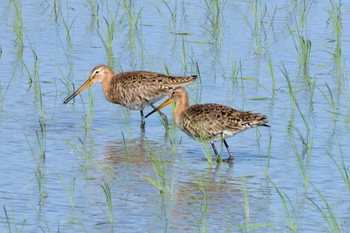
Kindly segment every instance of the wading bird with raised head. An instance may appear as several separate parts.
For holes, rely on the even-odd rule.
[[[146,71],[136,71],[122,72],[115,74],[111,68],[105,65],[101,65],[94,67],[87,81],[68,97],[64,100],[64,104],[66,104],[85,89],[94,83],[101,82],[103,92],[107,100],[112,103],[121,105],[132,110],[139,110],[141,114],[141,127],[144,131],[145,124],[145,120],[143,111],[145,107],[153,104],[166,96],[169,96],[175,88],[184,86],[192,82],[197,79],[197,75],[187,76],[172,76],[154,72]],[[167,119],[164,114],[160,113],[166,125],[167,125]]]
[[[228,158],[223,161],[233,161],[234,157],[225,139],[233,136],[245,130],[259,126],[271,127],[267,124],[269,120],[263,115],[258,113],[246,112],[237,110],[223,105],[210,103],[206,104],[198,104],[189,106],[189,97],[187,92],[184,88],[180,87],[175,89],[174,90],[169,99],[153,110],[153,111],[146,115],[146,119],[150,115],[174,101],[176,105],[174,115],[175,122],[178,127],[193,139],[210,143],[215,153],[217,162],[221,161],[220,155],[219,155],[214,143],[216,141],[223,140],[225,146],[229,154]]]

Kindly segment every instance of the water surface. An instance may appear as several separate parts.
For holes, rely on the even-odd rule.
[[[1,232],[56,232],[232,232],[349,231],[349,184],[344,181],[349,162],[349,95],[348,74],[350,23],[350,3],[343,1],[340,8],[341,32],[337,34],[330,16],[336,15],[338,1],[308,2],[307,9],[293,1],[249,1],[243,2],[219,1],[218,9],[213,1],[192,2],[188,1],[165,2],[161,1],[92,1],[88,3],[77,1],[40,1],[19,3],[23,26],[23,53],[16,35],[15,24],[17,20],[14,2],[3,2],[0,11],[1,56],[0,61],[1,92],[0,99],[1,202],[0,225]],[[92,86],[94,105],[91,127],[87,129],[83,118],[89,114],[88,105],[89,94],[86,90],[68,105],[63,105],[63,100],[88,77],[91,69],[98,64],[110,64],[116,71],[149,70],[166,73],[167,67],[173,75],[199,74],[200,80],[188,87],[192,103],[221,103],[235,108],[267,114],[272,127],[249,130],[228,140],[235,155],[234,163],[210,164],[206,158],[211,151],[210,147],[196,142],[172,125],[168,136],[157,114],[147,119],[145,134],[140,131],[140,113],[107,102],[98,83]],[[116,19],[112,45],[113,58],[109,58],[101,38],[107,39],[107,27]],[[307,43],[311,42],[310,58],[304,62],[301,38]],[[223,146],[217,143],[223,158],[228,156]],[[171,107],[163,109],[171,120]],[[157,189],[152,182],[159,183]]]

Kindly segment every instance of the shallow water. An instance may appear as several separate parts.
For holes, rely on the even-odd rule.
[[[214,6],[208,7],[205,2],[175,1],[171,3],[134,1],[127,7],[121,2],[93,2],[99,14],[94,18],[89,4],[78,1],[38,1],[36,3],[21,1],[24,53],[20,52],[14,28],[15,18],[14,2],[3,2],[0,11],[1,58],[0,143],[1,158],[0,181],[1,192],[0,231],[49,232],[232,232],[349,231],[349,186],[344,180],[349,162],[350,147],[347,142],[350,118],[348,73],[350,22],[350,3],[343,0],[341,7],[341,33],[338,40],[328,13],[332,8],[330,1],[312,2],[307,11],[305,24],[302,26],[302,4],[288,1],[257,1],[258,25],[254,26],[254,1],[240,2],[219,2],[219,10],[217,15]],[[188,87],[192,103],[216,102],[240,109],[263,113],[269,117],[271,127],[249,130],[228,140],[235,155],[234,164],[210,164],[205,157],[211,154],[211,147],[196,142],[172,125],[168,136],[156,113],[147,119],[145,134],[140,131],[140,113],[106,102],[99,84],[91,86],[95,106],[91,128],[86,130],[83,118],[88,113],[88,90],[84,92],[68,105],[61,103],[71,92],[85,81],[94,65],[109,63],[117,70],[149,70],[166,73],[166,66],[175,75],[199,74],[200,80]],[[106,39],[106,21],[110,24],[116,14],[116,28],[112,45],[114,61],[109,60],[99,34]],[[307,69],[303,69],[298,28],[305,41],[311,40],[311,51]],[[37,57],[37,82],[29,83],[30,77],[35,78],[35,62],[33,50]],[[37,99],[35,87],[40,82],[42,103]],[[284,70],[287,71],[296,104],[291,96]],[[223,158],[228,156],[223,146],[217,143]],[[104,190],[109,187],[111,200],[109,205]],[[158,181],[163,193],[149,181]],[[171,120],[171,107],[163,109]],[[270,64],[276,81],[274,90]],[[132,23],[128,22],[127,8],[131,14]],[[337,40],[341,53],[337,54]],[[340,166],[343,158],[345,169]]]

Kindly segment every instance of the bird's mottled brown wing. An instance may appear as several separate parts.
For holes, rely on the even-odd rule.
[[[132,109],[139,109],[144,107],[140,107],[148,104],[148,103],[152,104],[158,101],[168,95],[177,87],[186,85],[197,79],[197,76],[168,76],[160,73],[145,71],[132,71],[130,72],[124,72],[118,73],[113,81],[113,87],[111,90],[116,92],[114,102],[117,102]]]
[[[224,131],[230,131],[233,135],[242,131],[246,129],[261,125],[267,126],[266,124],[268,121],[266,117],[262,115],[249,112],[245,112],[234,109],[223,105],[217,104],[198,104],[190,107],[190,108],[183,112],[182,117],[183,118],[181,127],[187,131],[187,133],[198,138],[199,137],[213,138],[220,134]]]

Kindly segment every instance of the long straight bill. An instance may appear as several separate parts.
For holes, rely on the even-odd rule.
[[[174,101],[170,98],[168,99],[152,111],[145,116],[145,118],[146,118],[151,115],[157,111],[159,111],[159,110],[173,102]]]
[[[88,79],[83,85],[78,88],[75,92],[65,99],[63,103],[66,104],[71,100],[85,89],[91,85],[93,83],[91,79]]]

